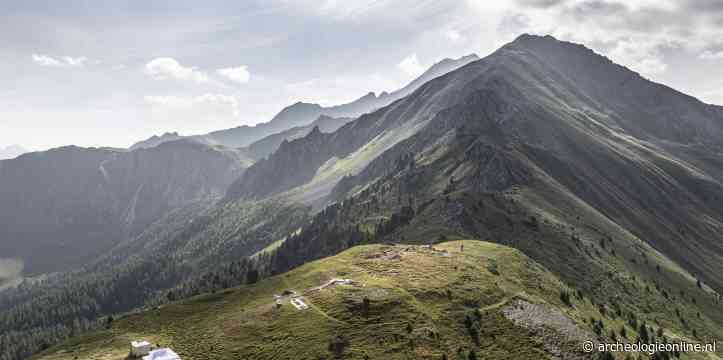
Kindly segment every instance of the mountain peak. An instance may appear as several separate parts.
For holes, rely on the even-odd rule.
[[[425,73],[433,74],[431,77],[436,77],[438,72],[448,72],[449,70],[444,69],[455,68],[460,67],[460,66],[480,59],[476,54],[472,53],[455,59],[451,58],[445,58],[437,62],[428,69]],[[421,76],[424,77],[424,75]]]
[[[539,35],[533,34],[525,33],[520,35],[512,42],[519,42],[540,41],[556,41],[558,42],[561,41],[552,36],[548,34],[546,35]]]
[[[152,148],[157,146],[163,143],[170,141],[178,140],[184,138],[179,133],[174,131],[175,132],[166,132],[159,136],[158,135],[154,135],[147,139],[138,142],[134,144],[129,147],[130,150],[134,150],[144,148]]]
[[[314,126],[309,135],[313,136],[317,136],[321,134],[321,129],[320,131],[319,126]]]
[[[569,56],[573,56],[579,58],[600,58],[604,59],[609,63],[613,63],[609,58],[597,53],[583,44],[568,41],[560,40],[550,35],[542,35],[522,34],[513,41],[502,47],[501,50],[507,50],[511,48],[517,50],[525,50],[539,56],[550,58],[554,57],[563,59]]]

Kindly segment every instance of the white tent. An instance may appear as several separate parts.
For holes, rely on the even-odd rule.
[[[143,360],[181,360],[179,356],[174,352],[170,349],[166,348],[162,348],[150,352],[148,355],[143,357]]]
[[[149,354],[149,353],[151,349],[151,345],[149,342],[145,341],[132,341],[131,344],[131,350],[130,352],[132,357],[140,357]]]

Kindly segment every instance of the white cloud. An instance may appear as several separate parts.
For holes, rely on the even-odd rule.
[[[416,54],[417,53],[413,53],[402,60],[397,66],[400,70],[411,76],[418,76],[422,74],[425,70],[425,69],[420,63]]]
[[[83,56],[79,57],[73,57],[65,56],[61,58],[64,62],[70,66],[83,66],[86,62],[88,60],[87,58]]]
[[[42,66],[57,67],[62,67],[63,63],[51,57],[44,55],[33,54],[32,57],[33,61],[37,64]]]
[[[208,93],[197,96],[144,96],[144,101],[151,106],[165,108],[169,110],[196,110],[216,115],[230,115],[236,118],[239,114],[239,101],[233,96],[222,94]]]
[[[443,35],[449,40],[453,42],[457,42],[463,39],[462,35],[457,31],[455,30],[447,30],[443,32]]]
[[[634,65],[629,65],[633,68],[639,71],[643,74],[652,75],[663,73],[667,68],[667,64],[660,59],[653,57],[648,57],[640,60],[638,64]]]
[[[250,79],[250,73],[246,65],[240,65],[242,66],[217,69],[216,73],[222,76],[231,81],[239,83],[248,83]]]
[[[37,54],[32,54],[32,60],[37,64],[42,66],[53,67],[83,67],[88,59],[84,56],[76,57],[64,56],[60,58],[55,58],[47,55]]]
[[[723,50],[717,52],[709,51],[711,50],[707,50],[702,53],[699,56],[700,59],[709,60],[723,60]]]
[[[609,42],[613,47],[606,53],[612,60],[644,75],[649,77],[663,73],[667,70],[668,66],[663,59],[662,49],[669,45],[663,40],[650,38],[646,43],[643,39],[636,37],[629,36],[622,38],[612,38]]]
[[[347,20],[365,16],[376,11],[383,9],[387,5],[376,0],[356,0],[353,2],[337,0],[323,0],[319,9],[319,13],[324,16],[328,16],[340,20]],[[317,4],[315,1],[311,3]]]
[[[204,83],[209,81],[208,76],[203,72],[191,67],[185,67],[173,58],[165,57],[157,58],[147,63],[144,68],[145,74],[155,79],[163,80],[166,79],[173,79],[185,81],[192,81],[198,83]]]

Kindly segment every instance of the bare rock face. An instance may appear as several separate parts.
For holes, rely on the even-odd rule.
[[[531,303],[523,300],[518,300],[513,304],[503,309],[504,315],[518,325],[534,331],[541,338],[545,348],[555,359],[565,360],[570,359],[587,359],[590,355],[582,353],[582,344],[586,341],[591,341],[597,337],[588,331],[582,329],[569,318],[557,310],[538,304]]]

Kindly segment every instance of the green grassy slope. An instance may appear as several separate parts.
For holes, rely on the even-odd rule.
[[[337,357],[329,343],[338,336],[345,340],[338,357],[348,359],[440,359],[446,354],[449,359],[455,359],[460,349],[465,356],[473,349],[481,358],[506,359],[554,358],[551,353],[561,354],[569,358],[585,358],[579,351],[580,342],[595,337],[584,325],[589,317],[603,318],[588,299],[572,297],[573,307],[564,305],[560,299],[560,291],[567,288],[554,275],[515,249],[486,242],[467,240],[442,243],[431,248],[403,245],[375,245],[355,247],[336,256],[310,263],[283,275],[273,277],[254,285],[201,296],[115,321],[110,329],[80,337],[37,355],[34,360],[97,359],[123,359],[127,354],[129,340],[142,339],[173,348],[185,359],[329,359]],[[282,306],[276,307],[273,296],[287,290],[296,291],[309,306],[307,310],[296,310],[285,296]],[[353,284],[314,289],[334,278],[354,279]],[[548,322],[549,326],[542,328],[524,321],[525,314]],[[628,337],[634,340],[635,332],[629,329]],[[368,309],[364,305],[364,298],[369,299]]]

